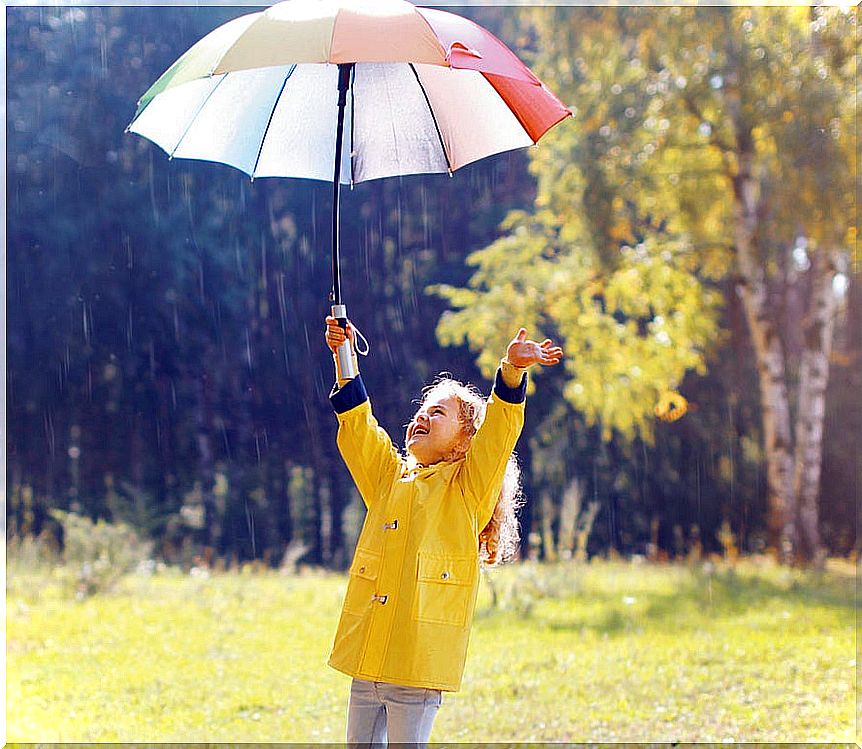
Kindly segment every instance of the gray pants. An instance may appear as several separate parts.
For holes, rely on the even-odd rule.
[[[352,745],[365,744],[407,743],[424,746],[428,741],[434,720],[442,701],[441,690],[403,686],[354,678],[351,687],[348,711],[347,742]]]

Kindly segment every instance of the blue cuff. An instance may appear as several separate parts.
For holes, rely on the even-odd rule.
[[[526,398],[527,377],[525,372],[519,385],[514,388],[509,387],[504,381],[502,375],[502,369],[498,368],[496,374],[493,391],[500,399],[511,404],[519,404],[524,402]]]
[[[337,383],[333,388],[329,395],[330,401],[335,412],[339,414],[346,412],[359,405],[368,399],[368,394],[359,374],[355,378],[351,380],[338,390]]]

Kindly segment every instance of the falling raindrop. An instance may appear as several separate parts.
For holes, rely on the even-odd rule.
[[[90,340],[90,330],[87,309],[87,305],[84,300],[82,303],[82,313],[83,333],[85,341],[89,346]]]
[[[312,230],[312,243],[315,248],[317,247],[317,228],[316,205],[316,190],[311,190],[311,197],[312,203],[311,208]]]
[[[106,27],[102,24],[99,28],[100,62],[101,74],[102,78],[107,78],[108,71],[107,56],[107,44]]]
[[[82,16],[85,17],[82,11],[81,16],[71,11],[66,14],[66,19],[69,23],[70,33],[73,46],[77,52],[78,44],[76,21],[82,20]]]
[[[190,191],[191,175],[184,175],[184,178],[181,183],[182,189],[182,197],[183,203],[187,211],[190,226],[194,227],[194,220],[192,210],[192,204]]]
[[[250,339],[248,326],[245,326],[245,335],[246,353],[246,357],[247,363],[249,370],[253,370],[251,353],[250,346]]]
[[[428,214],[427,191],[424,182],[423,183],[420,192],[422,208],[423,232],[423,247],[427,249],[430,245],[429,214]]]
[[[394,368],[396,367],[395,357],[394,356],[386,334],[385,329],[383,335],[384,337],[383,342],[386,353],[391,366]]]
[[[367,284],[370,284],[371,280],[369,253],[369,227],[367,219],[364,219],[363,224],[363,256],[365,272],[365,279]]]
[[[256,547],[253,515],[249,507],[247,499],[244,499],[245,510],[246,518],[252,545],[252,550],[253,558],[256,558]]]
[[[727,415],[729,427],[728,434],[728,451],[730,470],[729,469],[730,483],[730,506],[733,507],[735,495],[735,476],[734,451],[733,436],[736,432],[734,421],[733,404],[728,400],[727,407]]]
[[[44,414],[44,425],[49,451],[53,459],[55,455],[56,444],[55,446],[55,435],[52,416],[47,410]]]
[[[419,301],[416,289],[416,270],[415,263],[411,263],[410,270],[410,281],[411,303],[413,311],[418,313],[419,305]]]
[[[265,235],[261,232],[261,275],[260,279],[261,287],[265,293],[267,287],[267,265],[266,246]]]
[[[152,216],[155,225],[159,226],[160,213],[156,202],[155,191],[155,185],[153,153],[153,149],[150,148],[149,155],[148,182]]]
[[[180,342],[180,329],[179,324],[178,311],[176,301],[173,304],[173,324],[175,340],[176,342]]]
[[[698,522],[700,523],[702,519],[701,502],[702,498],[701,477],[701,462],[699,458],[696,464],[696,485],[697,507]]]
[[[228,437],[223,419],[218,418],[220,428],[222,435],[226,453],[229,461],[232,457]]]
[[[377,237],[376,241],[382,244],[384,236],[383,220],[382,211],[378,203],[377,220]]]
[[[397,249],[399,258],[401,257],[402,249],[402,193],[401,189],[402,183],[401,177],[399,177],[398,181],[396,207],[397,227]]]
[[[286,330],[286,306],[284,286],[284,272],[279,272],[277,286],[277,293],[279,308],[280,321],[283,343],[283,353],[285,368],[285,372],[289,374],[290,368],[288,354],[288,342]]]

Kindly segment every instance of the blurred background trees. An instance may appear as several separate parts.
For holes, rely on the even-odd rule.
[[[448,177],[414,177],[361,184],[343,197],[344,287],[352,318],[371,340],[371,355],[360,363],[379,419],[398,445],[421,388],[443,369],[489,389],[493,368],[518,324],[563,342],[566,366],[538,374],[518,452],[525,474],[524,555],[635,553],[672,557],[735,546],[746,552],[783,547],[786,560],[852,550],[862,414],[858,399],[862,321],[855,249],[855,14],[833,9],[460,8],[511,44],[576,113],[533,149],[488,159]],[[7,484],[9,533],[21,537],[55,529],[52,509],[121,522],[153,541],[166,561],[189,564],[193,558],[307,561],[340,567],[348,560],[362,516],[359,499],[335,449],[335,422],[327,402],[333,368],[321,336],[327,307],[330,191],[323,182],[248,179],[224,166],[169,160],[154,145],[123,132],[140,94],[174,59],[207,31],[244,11],[237,8],[8,8],[7,12]]]

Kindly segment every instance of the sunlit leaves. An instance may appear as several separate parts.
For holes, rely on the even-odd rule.
[[[719,295],[706,285],[727,273],[730,261],[728,161],[720,146],[726,124],[719,119],[720,56],[709,42],[720,37],[721,24],[709,29],[700,41],[671,52],[668,32],[656,16],[633,9],[624,13],[596,9],[580,12],[538,8],[532,15],[540,41],[536,69],[577,112],[576,119],[554,128],[531,154],[531,170],[538,180],[534,215],[512,214],[500,228],[508,234],[471,258],[478,268],[467,289],[437,288],[455,310],[442,318],[437,330],[442,343],[468,342],[487,374],[499,358],[509,328],[547,322],[541,334],[558,332],[567,355],[565,397],[592,424],[600,424],[605,440],[616,430],[626,436],[651,438],[657,402],[680,384],[687,371],[705,372],[705,353],[718,338]],[[664,23],[682,25],[691,33],[698,31],[698,19],[689,13]],[[707,93],[696,119],[684,97]]]
[[[631,438],[637,432],[648,439],[652,436],[653,410],[662,393],[679,385],[688,369],[705,372],[704,351],[717,334],[718,297],[703,287],[696,277],[675,263],[676,254],[667,249],[661,252],[651,240],[634,248],[626,246],[620,252],[621,260],[616,269],[603,277],[588,280],[571,304],[560,298],[551,302],[550,311],[564,335],[566,349],[570,356],[567,366],[573,376],[565,391],[566,396],[590,423],[601,421],[605,438],[610,440],[612,428]]]
[[[578,245],[560,243],[560,227],[552,225],[550,212],[531,217],[521,214],[508,218],[510,233],[485,249],[473,254],[468,262],[477,266],[468,288],[437,286],[430,289],[446,298],[454,310],[441,317],[437,334],[443,344],[468,343],[472,350],[479,352],[478,364],[490,377],[513,332],[523,323],[536,339],[558,330],[566,353],[565,365],[569,378],[563,394],[590,424],[601,422],[605,439],[611,439],[613,428],[630,438],[637,433],[651,437],[655,405],[664,391],[677,386],[689,368],[704,372],[704,348],[716,337],[718,299],[687,268],[687,248],[677,242],[649,240],[633,247],[623,245],[612,268],[606,268],[586,243]]]

